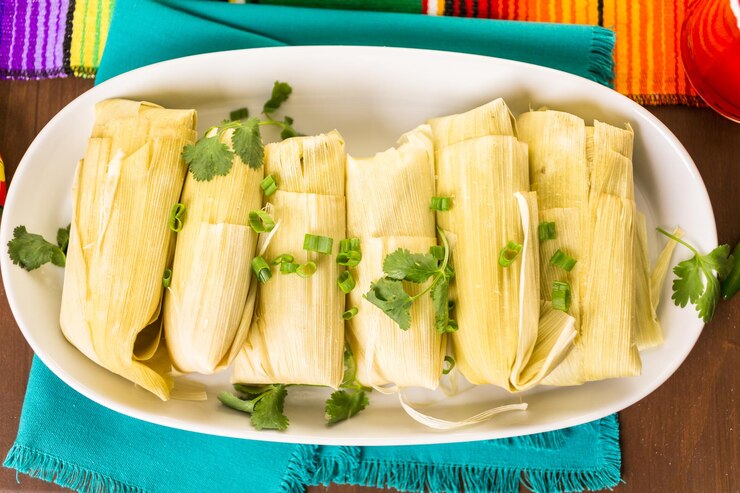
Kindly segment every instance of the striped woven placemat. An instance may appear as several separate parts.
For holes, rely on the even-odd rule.
[[[516,20],[600,25],[614,29],[617,35],[615,54],[615,88],[642,104],[685,104],[696,105],[701,103],[683,70],[679,48],[680,30],[689,0],[646,0],[638,2],[627,0],[262,0],[258,3],[314,7],[354,9]],[[0,0],[0,77],[26,79],[68,76],[92,77],[96,72],[107,36],[114,0]]]

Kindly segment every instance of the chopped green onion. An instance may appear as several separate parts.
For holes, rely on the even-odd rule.
[[[349,271],[345,270],[338,276],[337,283],[340,289],[343,293],[347,294],[353,290],[356,284],[355,279]]]
[[[169,227],[172,231],[176,232],[180,232],[182,230],[184,223],[184,215],[186,208],[184,204],[180,203],[175,203],[171,209],[169,220]]]
[[[272,217],[265,211],[260,210],[258,211],[251,211],[249,214],[249,223],[251,227],[255,232],[259,233],[263,233],[272,231],[275,227],[275,223]]]
[[[559,249],[558,248],[551,258],[549,262],[550,264],[561,268],[569,272],[573,269],[577,262],[577,260],[571,257]]]
[[[284,263],[291,263],[295,260],[293,256],[289,254],[285,253],[278,256],[270,263],[273,265],[278,265]]]
[[[170,286],[172,278],[172,270],[171,268],[167,268],[164,272],[163,279],[162,281],[163,287],[167,288]]]
[[[362,257],[359,238],[340,239],[339,250],[336,260],[337,264],[348,267],[356,267],[361,261]]]
[[[566,312],[569,310],[571,302],[571,288],[568,282],[553,281],[552,290],[552,305],[554,309]]]
[[[304,237],[303,249],[309,251],[316,252],[322,254],[332,254],[333,239],[330,237],[310,234],[306,233]]]
[[[280,270],[281,274],[289,274],[294,273],[299,269],[300,265],[291,261],[289,262],[288,261],[280,263]]]
[[[353,318],[358,312],[358,308],[354,307],[353,307],[343,313],[342,318],[345,320],[349,320]]]
[[[244,107],[230,112],[230,120],[233,121],[237,121],[242,120],[248,118],[249,114],[248,108]]]
[[[498,262],[502,267],[507,267],[511,265],[517,257],[522,249],[522,245],[514,242],[510,240],[505,247],[501,249],[499,257]]]
[[[311,276],[316,272],[317,268],[316,263],[309,261],[304,264],[300,265],[295,272],[296,274],[303,278],[307,278]]]
[[[556,238],[556,227],[554,222],[543,222],[538,225],[538,236],[540,241],[550,240]]]
[[[439,211],[449,211],[452,205],[452,199],[449,197],[432,197],[430,207],[432,210]]]
[[[449,318],[448,323],[448,324],[443,333],[449,333],[456,332],[458,329],[458,323],[454,320]]]
[[[269,175],[261,181],[260,186],[263,191],[265,197],[272,195],[278,189],[278,185],[275,179],[272,175]]]
[[[260,283],[265,283],[272,277],[272,273],[269,265],[262,256],[256,256],[252,261],[252,269],[258,279]]]
[[[444,362],[448,364],[443,368],[443,372],[441,372],[445,375],[449,374],[455,366],[456,364],[455,359],[451,356],[445,356],[444,361]]]
[[[445,251],[444,247],[440,245],[434,245],[430,247],[429,252],[433,257],[439,261],[441,261],[444,259]]]

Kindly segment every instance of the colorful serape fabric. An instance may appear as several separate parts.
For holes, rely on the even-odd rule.
[[[615,58],[616,73],[615,88],[642,104],[687,104],[696,105],[701,103],[683,70],[680,53],[681,28],[690,0],[650,0],[638,2],[627,0],[259,0],[254,3],[340,9],[387,11],[423,14],[598,25],[614,29],[617,35]],[[0,78],[41,78],[71,75],[93,77],[97,69],[106,39],[114,0],[0,0]]]

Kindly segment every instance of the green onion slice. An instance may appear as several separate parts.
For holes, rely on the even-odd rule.
[[[276,257],[271,263],[273,265],[278,265],[284,263],[291,263],[295,260],[293,256],[289,254],[285,253]]]
[[[430,205],[430,209],[437,211],[449,211],[452,205],[452,199],[449,197],[432,197]]]
[[[306,233],[304,237],[303,249],[309,251],[316,252],[322,254],[332,254],[333,239],[330,237],[310,234]]]
[[[167,268],[164,272],[162,281],[163,287],[167,288],[170,286],[172,278],[172,270],[171,268]]]
[[[300,265],[295,272],[296,274],[303,278],[307,278],[311,276],[316,272],[317,268],[316,264],[312,261],[309,261],[304,264]]]
[[[444,259],[445,251],[444,247],[440,245],[434,245],[430,247],[429,252],[433,257],[439,261],[441,261]]]
[[[278,189],[278,185],[273,175],[269,175],[261,181],[260,186],[263,191],[265,197],[272,195]]]
[[[554,309],[566,312],[569,310],[571,302],[571,286],[566,282],[554,281],[552,287],[552,305]]]
[[[251,227],[254,231],[258,233],[262,233],[269,232],[273,230],[275,226],[275,222],[271,216],[265,211],[260,210],[258,211],[251,211],[249,214],[249,223]]]
[[[288,261],[280,263],[280,273],[283,274],[287,274],[296,273],[296,272],[300,266],[300,264],[292,262],[293,261]]]
[[[556,238],[556,227],[554,222],[543,222],[538,225],[538,236],[540,241],[550,240]]]
[[[361,261],[362,257],[359,238],[340,239],[339,250],[336,260],[337,264],[348,267],[356,267]]]
[[[550,264],[561,268],[569,272],[573,269],[577,262],[577,260],[563,252],[562,250],[558,249],[553,255],[549,261]]]
[[[171,209],[169,220],[169,227],[172,231],[176,232],[180,232],[182,230],[184,223],[184,216],[186,208],[184,204],[180,203],[175,203]]]
[[[353,307],[343,313],[342,318],[345,320],[349,320],[353,318],[358,312],[358,308],[354,307]]]
[[[353,290],[356,284],[355,279],[349,271],[345,270],[338,276],[337,283],[340,289],[343,293],[347,294]]]
[[[446,364],[444,368],[442,373],[445,375],[449,374],[455,366],[456,364],[455,359],[451,356],[445,356],[444,361]]]
[[[252,261],[252,269],[258,279],[260,283],[265,283],[272,277],[272,273],[269,265],[266,261],[262,256],[256,256]]]
[[[522,250],[522,245],[514,242],[510,240],[505,247],[500,251],[498,262],[502,267],[509,267],[514,261]]]
[[[230,112],[230,120],[233,121],[237,121],[248,118],[249,114],[247,107],[243,107]]]

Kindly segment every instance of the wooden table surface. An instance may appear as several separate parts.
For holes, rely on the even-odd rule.
[[[740,380],[740,350],[738,324],[740,320],[740,295],[732,300],[720,304],[712,322],[706,326],[697,344],[685,362],[666,383],[646,398],[621,413],[622,472],[625,483],[616,488],[617,493],[638,492],[740,492],[740,471],[737,385]],[[734,244],[740,240],[740,125],[729,122],[707,109],[679,107],[656,107],[649,109],[670,128],[684,144],[695,161],[706,184],[714,208],[720,242]],[[92,86],[90,81],[75,79],[31,82],[0,82],[0,151],[5,161],[7,178],[11,181],[15,168],[31,141],[51,117],[71,100]],[[15,437],[32,354],[21,334],[9,309],[3,287],[0,298],[0,359],[3,374],[0,383],[2,406],[0,426],[0,455],[5,456]],[[62,491],[58,487],[23,476],[17,485],[14,471],[0,468],[0,491]],[[332,486],[327,490],[334,493],[352,493],[379,491],[369,488]],[[310,488],[311,493],[325,488]]]

